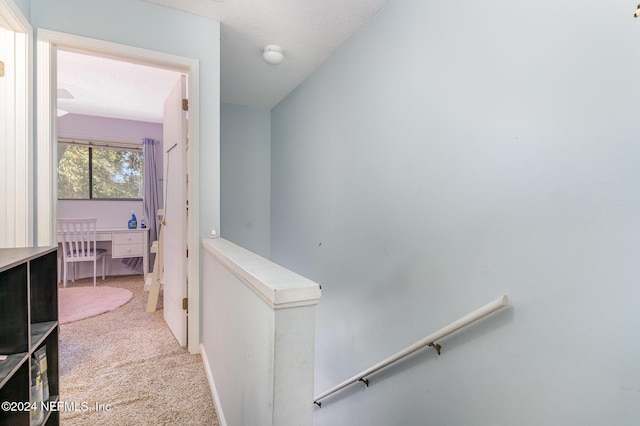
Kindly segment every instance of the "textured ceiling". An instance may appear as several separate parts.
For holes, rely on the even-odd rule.
[[[150,2],[221,21],[221,102],[270,108],[274,106],[297,86],[348,39],[358,28],[381,8],[388,0],[179,0],[146,0]],[[280,65],[267,65],[261,57],[263,47],[270,44],[280,45],[284,51],[285,59]]]
[[[145,0],[150,2],[221,21],[221,103],[272,108],[296,87],[346,41],[363,23],[377,12],[388,0]],[[162,104],[179,74],[174,72],[126,62],[74,52],[59,51],[57,59],[58,67],[58,88],[66,90],[73,98],[58,97],[58,108],[71,113],[153,122],[162,122]],[[280,45],[286,58],[280,65],[269,65],[262,60],[262,49],[269,44]]]
[[[87,54],[59,50],[57,54],[57,78],[58,96],[57,103],[58,109],[71,113],[150,122],[162,122],[163,104],[168,94],[179,78],[180,74],[176,72]],[[66,96],[61,90],[68,92]]]

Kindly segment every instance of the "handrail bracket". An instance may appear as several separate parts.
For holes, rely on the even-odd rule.
[[[344,388],[357,381],[362,382],[369,388],[369,380],[365,378],[426,346],[433,347],[440,356],[442,347],[436,341],[502,308],[509,304],[508,296],[504,295],[457,320],[426,337],[405,348],[399,352],[335,386],[332,388],[316,396],[314,402],[316,405],[321,406],[320,400]]]

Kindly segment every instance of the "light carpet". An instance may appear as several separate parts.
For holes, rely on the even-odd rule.
[[[134,294],[132,300],[119,308],[101,315],[66,324],[60,325],[60,401],[67,402],[85,403],[92,409],[88,411],[61,411],[61,422],[62,426],[93,425],[219,425],[200,354],[191,356],[186,349],[180,347],[165,323],[161,309],[153,313],[145,313],[147,293],[143,291],[142,276],[108,277],[107,286],[128,289]],[[92,286],[93,277],[86,280],[76,281],[74,287],[85,285]],[[94,411],[96,403],[110,406],[108,410]],[[162,306],[162,297],[157,305]]]
[[[63,324],[94,316],[111,311],[127,303],[133,297],[133,293],[129,290],[121,288],[104,286],[91,286],[89,287],[75,287],[59,288],[59,323]]]

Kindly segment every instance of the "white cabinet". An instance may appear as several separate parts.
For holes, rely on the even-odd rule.
[[[149,228],[140,228],[131,230],[124,228],[99,228],[96,233],[96,241],[105,242],[97,247],[107,248],[107,255],[114,259],[137,257],[143,257],[143,270],[146,274],[149,270],[148,266]],[[58,243],[62,241],[60,233],[58,233]],[[60,276],[57,280],[60,281]]]
[[[114,232],[112,235],[112,258],[142,257],[145,253],[144,238],[145,234],[138,232]]]

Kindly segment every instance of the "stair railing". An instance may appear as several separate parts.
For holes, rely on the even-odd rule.
[[[320,394],[314,398],[314,403],[321,408],[321,400],[334,393],[339,391],[356,382],[362,382],[368,387],[369,383],[367,377],[384,368],[398,361],[420,349],[429,346],[434,347],[439,355],[441,347],[436,341],[480,319],[508,305],[508,297],[504,295],[431,334],[380,362]]]

